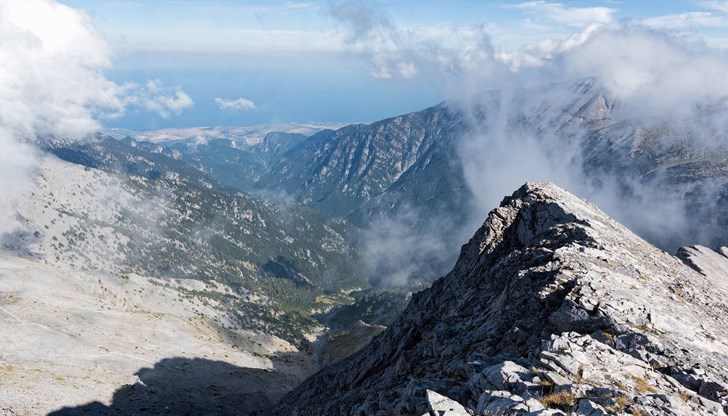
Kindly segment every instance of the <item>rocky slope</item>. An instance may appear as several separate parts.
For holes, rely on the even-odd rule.
[[[464,245],[454,270],[415,296],[396,322],[358,353],[317,373],[285,398],[271,413],[278,415],[350,414],[355,415],[417,414],[452,415],[562,414],[569,411],[587,415],[615,414],[722,414],[728,410],[728,291],[672,256],[652,246],[590,204],[551,184],[526,184],[494,210],[468,244]]]
[[[417,171],[428,172],[437,168],[441,171],[454,170],[453,166],[457,165],[457,154],[451,151],[454,137],[462,116],[450,110],[449,106],[443,104],[422,111],[384,120],[368,125],[351,125],[334,131],[326,130],[316,134],[284,153],[284,157],[266,173],[256,185],[260,189],[284,190],[298,199],[327,213],[342,216],[353,214],[365,203],[386,191],[396,183],[407,182],[407,174]],[[399,199],[410,201],[425,200],[434,196],[438,186],[422,182],[420,192],[406,192]]]
[[[205,187],[183,175],[174,175],[148,154],[117,142],[111,150],[102,142],[74,148],[91,160],[134,160],[139,165],[168,172],[155,179],[107,168],[68,163],[51,156],[43,157],[33,185],[13,207],[17,226],[0,234],[0,250],[52,264],[62,264],[81,269],[99,270],[119,275],[133,273],[164,278],[181,278],[225,284],[234,290],[230,296],[191,290],[190,295],[219,304],[246,327],[281,336],[293,342],[301,341],[317,324],[311,313],[330,307],[341,295],[339,289],[360,287],[364,282],[356,272],[356,253],[350,238],[354,230],[343,221],[331,219],[298,204],[279,205],[237,193],[233,194]]]
[[[681,247],[676,254],[680,258],[688,265],[711,280],[715,285],[728,291],[728,247],[722,247],[717,250],[712,250],[706,247],[697,245],[699,246]]]

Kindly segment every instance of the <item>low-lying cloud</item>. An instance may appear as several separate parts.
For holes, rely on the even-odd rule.
[[[399,62],[411,62],[413,70],[429,78],[451,97],[449,103],[465,115],[465,131],[457,141],[463,176],[472,196],[470,235],[500,200],[527,181],[550,181],[590,200],[652,242],[670,250],[685,244],[726,244],[726,224],[715,215],[719,198],[725,198],[728,182],[725,177],[703,178],[699,175],[690,183],[682,182],[679,172],[684,161],[700,165],[728,153],[725,133],[728,129],[728,79],[723,75],[728,65],[728,54],[711,48],[695,36],[636,23],[611,24],[611,10],[582,10],[582,20],[573,20],[574,26],[585,25],[580,31],[563,38],[547,38],[510,52],[493,47],[486,30],[455,48],[432,40],[426,48],[395,31],[393,45],[384,59],[374,54],[374,65],[385,70],[373,74],[382,78],[403,77],[395,71]],[[375,264],[389,262],[388,248],[411,243],[413,233],[382,233],[374,227],[369,236],[372,247],[381,246],[384,250],[369,250]],[[565,7],[554,3],[532,2],[520,6],[549,13],[550,18],[568,26],[572,21],[557,13]],[[397,253],[397,262],[407,267],[423,263],[416,253]],[[427,246],[442,247],[436,234],[426,234]],[[409,230],[395,219],[383,229]],[[400,284],[404,277],[392,272],[391,281]],[[664,159],[677,151],[685,158]],[[644,152],[652,152],[652,160],[641,159]]]
[[[178,86],[173,88],[165,87],[159,79],[148,80],[144,86],[133,83],[127,83],[121,86],[121,94],[126,105],[138,107],[150,112],[155,113],[164,118],[181,114],[183,110],[192,108],[194,104],[192,99]]]
[[[613,97],[624,102],[631,113],[642,107],[641,116],[657,116],[669,113],[693,113],[697,105],[712,105],[728,97],[728,79],[723,75],[728,61],[728,56],[724,53],[671,36],[667,33],[636,26],[627,25],[615,30],[606,29],[596,32],[586,41],[558,57],[557,67],[563,68],[569,77],[596,76]]]
[[[250,100],[244,98],[230,99],[226,99],[215,97],[214,102],[221,110],[228,111],[241,111],[254,110],[257,108],[254,102]]]
[[[707,163],[700,160],[710,154],[725,154],[728,120],[725,105],[728,94],[728,82],[718,74],[728,66],[728,55],[695,41],[643,26],[627,24],[616,28],[602,27],[582,32],[580,39],[549,50],[541,56],[534,54],[538,47],[525,50],[533,57],[528,64],[513,66],[507,61],[501,61],[509,69],[492,72],[490,79],[478,73],[462,79],[464,86],[470,86],[452,102],[471,115],[470,127],[460,140],[460,153],[464,174],[474,199],[474,221],[478,221],[506,195],[525,181],[552,181],[581,196],[592,200],[609,213],[653,242],[670,249],[680,244],[715,243],[725,230],[713,221],[697,221],[708,212],[698,212],[695,207],[708,204],[693,204],[697,191],[705,201],[716,200],[717,194],[726,184],[725,179],[680,184],[678,178],[670,176],[667,167],[679,167],[680,161],[639,160],[646,148],[654,152],[654,157],[665,157],[672,145],[693,163]],[[473,93],[472,79],[487,80]],[[659,167],[646,173],[639,163]],[[598,152],[584,146],[601,146]],[[592,90],[584,91],[593,82]]]
[[[447,240],[443,234],[443,230],[448,230],[452,225],[448,218],[434,216],[428,211],[428,222],[422,223],[423,213],[413,208],[399,210],[395,217],[376,219],[363,233],[362,257],[365,261],[364,266],[372,286],[405,286],[414,279],[432,280],[437,278],[442,271],[451,266],[454,259],[450,245],[451,241]]]

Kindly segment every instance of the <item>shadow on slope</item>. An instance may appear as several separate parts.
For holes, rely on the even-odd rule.
[[[174,357],[164,359],[156,363],[153,368],[142,368],[134,374],[140,379],[135,384],[122,386],[113,394],[113,401],[108,407],[97,401],[76,407],[66,407],[49,414],[49,416],[101,415],[254,415],[258,411],[271,407],[288,391],[295,387],[300,381],[274,370],[240,367],[221,361],[193,358]]]

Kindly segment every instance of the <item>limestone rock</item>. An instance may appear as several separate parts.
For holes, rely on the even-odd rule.
[[[427,389],[427,398],[430,414],[437,416],[470,416],[470,414],[462,405],[436,392]]]
[[[531,381],[529,381],[529,371],[523,367],[510,361],[506,361],[487,368],[483,372],[487,380],[498,389],[505,390],[514,390],[519,392],[523,392],[536,385]]]
[[[608,414],[604,408],[590,400],[586,399],[579,400],[579,405],[576,412],[585,416],[605,416]]]
[[[715,251],[703,246],[695,245],[697,246],[681,247],[678,251],[677,256],[692,268],[709,278],[717,285],[721,287],[725,290],[728,290],[728,247],[721,247],[719,250]]]
[[[507,391],[484,391],[481,395],[478,402],[477,411],[477,415],[505,414],[516,413],[520,410],[522,414],[524,411],[528,411],[528,406],[524,404],[524,399]],[[516,408],[522,406],[518,409]]]

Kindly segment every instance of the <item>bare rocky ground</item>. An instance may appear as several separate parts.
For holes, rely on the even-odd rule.
[[[692,266],[649,244],[592,205],[551,184],[527,184],[502,202],[463,249],[453,270],[430,288],[416,294],[400,317],[364,349],[311,377],[283,399],[272,414],[281,415],[566,415],[721,415],[728,412],[728,301],[722,255],[708,250],[692,249]]]
[[[206,414],[243,414],[269,406],[300,382],[311,370],[311,362],[288,343],[272,336],[236,329],[211,305],[184,295],[186,289],[225,291],[225,287],[184,280],[164,280],[132,275],[118,275],[78,270],[58,264],[51,266],[35,261],[0,254],[0,313],[2,324],[0,335],[0,415],[38,415],[67,408],[58,414],[182,414],[204,409]]]
[[[681,247],[676,255],[683,260],[688,265],[701,274],[705,276],[714,284],[724,290],[728,291],[728,247],[721,247],[717,250],[712,250],[704,246],[696,245],[698,246]]]

